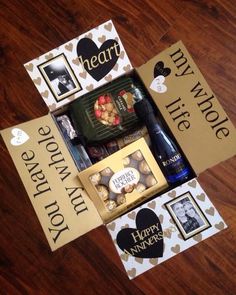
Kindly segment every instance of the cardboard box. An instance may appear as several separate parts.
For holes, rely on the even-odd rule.
[[[49,109],[51,113],[45,116],[1,131],[2,136],[19,173],[52,250],[56,249],[104,223],[78,177],[78,171],[61,133],[55,121],[55,115],[63,113],[71,102],[83,95],[96,89],[120,76],[132,71],[132,66],[112,22],[109,21],[24,65],[26,69]],[[159,54],[142,66],[134,70],[139,77],[163,116],[170,131],[175,138],[193,169],[196,175],[208,168],[234,155],[236,151],[236,134],[235,129],[214,95],[186,49],[180,41]],[[66,83],[66,88],[61,85],[66,77],[70,78]],[[223,222],[218,215],[215,223]],[[181,193],[181,186],[175,189]],[[144,206],[149,207],[148,201]],[[107,227],[112,228],[112,223]],[[135,212],[141,210],[137,208]]]

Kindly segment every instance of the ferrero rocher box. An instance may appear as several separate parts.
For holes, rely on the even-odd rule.
[[[153,196],[166,186],[166,181],[144,140],[131,144],[104,160],[79,173],[64,137],[55,120],[55,116],[66,110],[72,101],[79,100],[81,96],[91,92],[121,76],[129,75],[135,72],[131,64],[112,22],[109,21],[25,64],[26,69],[50,111],[48,115],[1,131],[2,136],[22,180],[52,250],[56,249],[102,224],[129,210],[140,201]],[[235,129],[206,82],[182,42],[178,42],[153,58],[136,70],[148,93],[158,107],[170,130],[196,174],[221,161],[233,156],[236,151],[236,137]],[[106,179],[117,205],[119,199],[118,213],[111,216],[106,210],[111,204],[106,203],[106,192],[102,186]],[[194,198],[186,197],[198,210],[198,214],[207,227],[209,223],[201,214],[201,194],[198,204],[194,204]],[[161,227],[154,222],[154,226],[140,234],[136,231],[134,241]],[[144,215],[147,225],[155,219],[149,210]],[[134,160],[134,153],[140,151],[145,162]],[[132,161],[134,166],[124,167],[124,161]],[[128,186],[118,183],[119,175]],[[128,212],[129,219],[134,221],[134,213]],[[175,199],[175,191],[169,191],[170,197]],[[222,229],[218,224],[222,221],[216,218],[215,225]],[[143,204],[153,210],[152,203]],[[181,186],[178,186],[178,196],[181,197]],[[203,208],[211,213],[216,209]],[[102,187],[94,186],[94,180]],[[148,189],[142,191],[145,182]],[[96,198],[101,193],[103,200]],[[108,227],[112,229],[113,225],[112,220]],[[101,172],[101,179],[95,174]],[[147,169],[149,178],[144,175]],[[113,175],[102,175],[109,172]],[[129,202],[123,204],[125,198]],[[171,203],[170,210],[174,210]],[[178,246],[174,250],[178,253]],[[134,210],[140,210],[139,206]],[[174,222],[179,223],[177,218]]]
[[[141,138],[99,162],[79,173],[79,177],[82,183],[92,200],[105,223],[106,223],[112,220],[129,209],[140,203],[149,197],[165,189],[168,185],[166,180],[161,170],[155,160],[145,140]]]

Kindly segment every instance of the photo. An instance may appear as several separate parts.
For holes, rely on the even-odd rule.
[[[185,241],[190,238],[203,231],[211,226],[205,215],[203,213],[201,209],[196,202],[192,196],[190,192],[184,194],[165,204],[166,207],[169,213],[175,222]]]
[[[57,102],[58,102],[81,90],[81,86],[78,81],[64,54],[60,54],[52,59],[38,66],[38,68],[55,98]]]

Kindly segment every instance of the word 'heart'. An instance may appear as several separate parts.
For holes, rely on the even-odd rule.
[[[150,86],[150,90],[151,89],[156,92],[159,93],[163,93],[167,91],[167,88],[165,84],[164,86],[165,77],[161,75],[154,78],[154,79],[151,84]]]
[[[119,43],[115,40],[111,39],[107,40],[102,44],[100,48],[98,48],[94,41],[88,38],[83,38],[78,42],[77,47],[77,52],[78,58],[84,69],[97,81],[101,80],[104,77],[112,70],[116,63],[119,57],[120,53],[120,48]]]
[[[24,144],[29,138],[29,137],[26,132],[25,132],[22,130],[18,128],[13,128],[11,132],[13,136],[13,138],[11,140],[11,144],[14,146],[18,146]]]
[[[158,217],[152,210],[146,208],[139,211],[136,216],[136,224],[137,228],[125,228],[119,231],[116,239],[118,245],[122,251],[135,257],[146,258],[155,258],[163,256],[163,233],[160,221]]]

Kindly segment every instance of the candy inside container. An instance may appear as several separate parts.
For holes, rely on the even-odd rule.
[[[122,163],[124,168],[120,170],[115,172],[108,166],[104,168],[98,172],[96,172],[89,176],[90,181],[93,185],[96,190],[99,197],[102,201],[106,209],[110,212],[116,210],[122,205],[125,205],[130,196],[130,194],[135,192],[141,196],[145,191],[157,184],[157,181],[152,172],[142,152],[139,149],[128,155],[122,159]]]
[[[105,125],[112,126],[116,126],[120,124],[121,123],[121,119],[120,116],[117,111],[116,107],[112,99],[110,94],[105,94],[100,96],[99,96],[94,105],[94,112],[96,119],[100,122]]]

